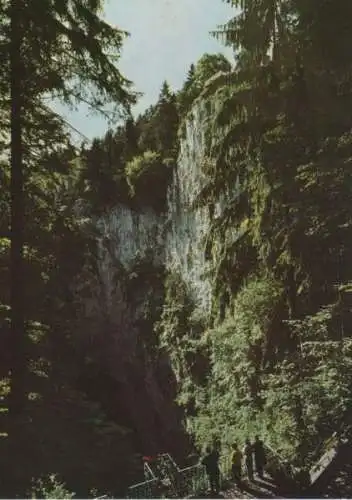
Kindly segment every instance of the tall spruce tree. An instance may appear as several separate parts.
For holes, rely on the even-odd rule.
[[[7,35],[10,44],[9,57],[10,63],[7,75],[10,82],[11,122],[11,332],[12,344],[10,415],[11,419],[20,416],[25,404],[25,374],[26,360],[25,347],[26,339],[24,293],[28,283],[23,282],[24,214],[24,198],[25,174],[23,162],[24,137],[29,125],[27,118],[33,111],[35,101],[48,93],[69,102],[84,101],[97,109],[111,102],[117,112],[127,108],[134,98],[128,89],[129,83],[120,73],[115,65],[125,34],[107,23],[100,17],[101,2],[94,0],[69,0],[65,2],[51,0],[37,1],[26,1],[13,0],[3,6],[5,15],[2,19],[2,29]],[[10,30],[7,29],[7,19],[10,19]],[[45,126],[45,122],[38,126]]]
[[[298,460],[307,459],[309,449],[320,432],[329,433],[325,418],[315,406],[313,386],[320,392],[322,400],[337,421],[342,421],[335,401],[326,392],[326,384],[319,374],[325,361],[327,367],[337,352],[348,352],[349,339],[337,346],[336,339],[343,337],[335,323],[340,324],[337,311],[333,321],[327,312],[323,329],[321,325],[324,308],[339,301],[335,286],[337,280],[347,282],[351,280],[351,267],[346,257],[351,244],[351,219],[347,201],[351,196],[350,168],[351,154],[350,140],[351,118],[348,112],[352,91],[350,75],[351,55],[346,49],[350,45],[351,29],[350,5],[342,2],[338,5],[328,0],[321,3],[315,12],[316,2],[286,2],[270,1],[252,2],[231,2],[241,9],[219,34],[236,50],[238,63],[231,75],[219,76],[208,90],[211,99],[216,94],[218,112],[210,129],[208,183],[200,195],[202,204],[214,203],[222,193],[227,201],[221,216],[212,221],[211,235],[208,240],[214,251],[208,253],[214,261],[216,304],[226,298],[229,319],[233,314],[235,323],[250,315],[238,306],[238,300],[243,294],[256,292],[272,275],[282,288],[280,299],[271,309],[274,325],[259,328],[262,338],[247,360],[257,374],[260,355],[268,360],[267,380],[265,370],[257,378],[256,398],[263,379],[268,384],[270,396],[266,401],[266,390],[261,392],[262,402],[247,404],[247,414],[256,413],[259,422],[267,421],[263,406],[271,412],[276,382],[281,389],[287,382],[294,397],[285,395],[280,403],[283,409],[287,403],[287,417],[291,422]],[[229,341],[237,349],[246,326],[243,330],[231,327],[218,344]],[[327,32],[335,34],[336,43],[329,44],[324,36]],[[214,369],[215,376],[224,361],[220,353]],[[259,305],[255,313],[259,322],[266,316]],[[251,328],[246,334],[246,343],[256,329]],[[224,373],[234,366],[230,357]],[[301,327],[293,332],[289,329],[297,322]],[[347,386],[339,378],[338,386],[346,390]],[[233,387],[228,383],[226,393],[230,394]],[[335,354],[327,349],[334,344]],[[308,368],[308,361],[313,361],[312,368]],[[274,400],[281,400],[278,391]],[[221,403],[228,399],[218,396]],[[234,409],[232,419],[238,418]],[[336,36],[342,30],[343,37]],[[324,376],[330,378],[327,369]],[[219,387],[224,379],[220,376]]]

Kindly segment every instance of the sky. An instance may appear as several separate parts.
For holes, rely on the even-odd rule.
[[[232,61],[232,52],[208,33],[234,16],[234,10],[222,0],[105,0],[105,16],[109,23],[129,32],[130,36],[125,40],[121,57],[118,66],[123,75],[134,83],[135,89],[143,94],[134,110],[135,116],[157,100],[162,82],[166,79],[174,91],[181,87],[191,63],[195,63],[205,52],[212,53],[222,52]],[[69,111],[56,103],[55,108],[64,118],[89,139],[103,135],[108,128],[108,124],[104,118],[89,114],[87,109],[83,107],[77,112]]]

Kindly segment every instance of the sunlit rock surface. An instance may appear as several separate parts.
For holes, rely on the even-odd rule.
[[[211,299],[210,264],[205,258],[205,240],[210,231],[210,218],[208,207],[195,208],[194,203],[207,180],[202,168],[205,155],[207,122],[210,110],[206,103],[198,99],[183,125],[178,161],[167,194],[167,207],[164,214],[159,214],[147,207],[136,211],[126,206],[118,205],[108,214],[99,218],[95,223],[96,256],[82,305],[86,339],[91,338],[105,370],[114,379],[116,394],[111,396],[120,402],[120,410],[116,410],[121,422],[128,422],[136,434],[140,449],[145,453],[169,451],[176,457],[184,456],[188,444],[182,426],[182,416],[174,402],[177,389],[175,378],[166,357],[158,352],[153,326],[161,312],[165,274],[176,271],[187,284],[197,306],[206,315],[210,310]],[[214,211],[214,216],[222,209],[220,202]]]
[[[200,192],[206,181],[202,166],[205,155],[206,141],[205,137],[207,112],[205,104],[200,101],[193,108],[184,126],[183,136],[180,143],[180,150],[177,165],[169,191],[168,202],[168,216],[170,224],[166,242],[166,265],[168,269],[178,271],[191,290],[198,305],[208,311],[210,306],[211,288],[208,276],[209,266],[205,259],[204,246],[210,223],[207,207],[193,208]]]

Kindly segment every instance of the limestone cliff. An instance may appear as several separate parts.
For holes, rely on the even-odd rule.
[[[164,288],[165,276],[170,273],[178,273],[188,288],[197,307],[207,316],[211,306],[210,264],[205,258],[204,248],[211,221],[207,207],[195,208],[195,201],[206,181],[203,165],[205,157],[207,122],[211,108],[201,99],[197,99],[180,132],[180,143],[178,160],[168,189],[166,210],[161,215],[147,207],[136,210],[119,204],[109,214],[95,220],[96,238],[96,253],[86,285],[80,292],[82,312],[80,321],[85,323],[85,336],[83,342],[93,342],[101,368],[112,381],[112,396],[118,407],[114,417],[134,431],[138,447],[145,453],[168,451],[181,457],[189,447],[182,423],[182,415],[175,403],[177,384],[167,356],[160,350],[153,326],[160,316],[164,300]]]

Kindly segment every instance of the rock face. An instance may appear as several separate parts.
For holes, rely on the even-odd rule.
[[[178,160],[168,192],[166,213],[160,216],[148,207],[139,212],[132,211],[129,207],[119,205],[106,216],[97,221],[97,228],[101,235],[98,240],[99,250],[98,263],[105,299],[105,306],[112,312],[113,303],[112,298],[114,286],[113,274],[116,261],[126,270],[131,270],[137,261],[147,261],[153,266],[163,266],[170,271],[178,271],[193,293],[194,298],[200,307],[206,311],[210,308],[211,288],[208,276],[209,268],[204,256],[205,240],[211,223],[207,207],[194,208],[194,204],[207,179],[202,168],[206,145],[206,127],[209,109],[200,99],[192,109],[184,126],[183,135],[180,144]]]
[[[177,271],[188,286],[198,307],[206,312],[210,309],[211,297],[211,286],[208,275],[209,269],[204,255],[205,237],[209,233],[210,220],[207,208],[194,209],[193,205],[206,180],[202,170],[205,148],[206,119],[209,113],[205,104],[198,100],[185,123],[180,145],[179,157],[168,191],[166,212],[160,215],[148,208],[136,212],[125,206],[119,205],[107,215],[96,221],[96,255],[92,271],[88,280],[89,284],[79,290],[77,294],[84,298],[81,303],[85,335],[83,342],[93,343],[105,377],[110,377],[111,384],[104,382],[104,388],[111,385],[110,399],[117,402],[113,417],[133,430],[138,448],[144,453],[168,451],[177,457],[183,456],[189,445],[181,423],[183,418],[174,402],[176,391],[176,383],[166,355],[158,351],[153,326],[160,314],[164,298],[164,282],[166,273]]]
[[[172,183],[168,195],[168,216],[170,223],[170,228],[167,234],[166,245],[166,267],[171,270],[177,270],[192,292],[196,302],[205,311],[210,308],[211,290],[209,279],[206,275],[210,268],[205,260],[205,238],[209,231],[210,222],[207,207],[193,208],[195,202],[206,181],[205,175],[202,168],[206,145],[206,121],[208,113],[205,103],[199,101],[193,108],[184,126],[184,136],[181,141],[177,167],[174,172]]]
[[[102,236],[97,240],[98,246],[98,266],[106,312],[111,318],[116,312],[116,287],[119,283],[119,274],[133,271],[135,266],[144,262],[155,268],[163,266],[165,261],[165,218],[148,209],[142,212],[134,212],[130,208],[119,205],[107,216],[97,221],[97,228]]]

